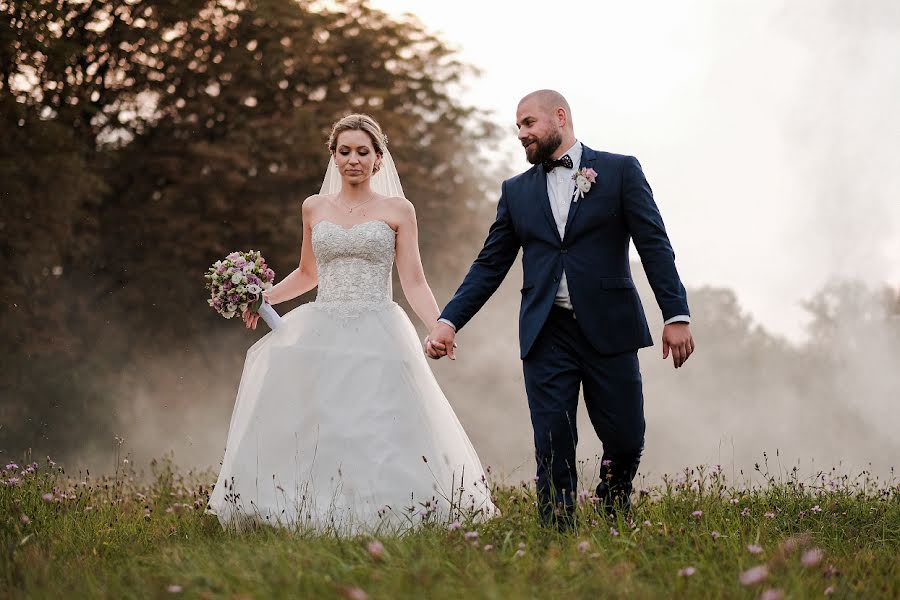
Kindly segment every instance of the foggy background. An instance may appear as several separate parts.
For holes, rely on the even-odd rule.
[[[3,367],[0,383],[0,460],[49,454],[73,469],[112,470],[116,434],[138,465],[171,451],[180,466],[216,466],[221,456],[245,350],[260,336],[214,315],[205,305],[202,272],[231,249],[259,248],[281,277],[295,267],[300,243],[299,201],[318,189],[327,159],[323,145],[330,122],[351,110],[365,109],[382,122],[420,223],[426,272],[441,305],[449,299],[478,250],[492,220],[500,180],[527,168],[513,131],[515,103],[535,87],[555,87],[571,100],[577,136],[593,148],[637,155],[655,191],[689,295],[698,350],[682,370],[662,361],[660,346],[641,351],[648,436],[641,473],[652,479],[696,464],[721,464],[727,472],[751,472],[767,451],[773,470],[871,469],[887,477],[900,451],[900,124],[900,8],[893,3],[792,2],[586,3],[568,9],[554,30],[539,3],[460,4],[451,16],[437,5],[385,0],[371,3],[186,3],[175,8],[149,1],[152,15],[118,13],[120,2],[96,3],[121,19],[92,38],[72,31],[81,51],[42,47],[56,32],[51,15],[14,18],[16,3],[0,2],[0,14],[11,20],[4,31],[0,189],[4,206],[0,248],[14,275],[2,283]],[[431,365],[484,463],[510,481],[533,475],[531,431],[518,352],[516,325],[521,275],[517,264],[497,294],[459,336],[459,360]],[[656,341],[662,321],[635,254],[634,271]],[[581,410],[579,456],[589,461],[601,448]],[[104,59],[126,43],[121,60]]]

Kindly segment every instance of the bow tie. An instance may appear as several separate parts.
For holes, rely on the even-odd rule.
[[[568,154],[566,154],[556,160],[550,159],[545,160],[542,164],[544,169],[547,173],[551,172],[555,167],[561,166],[569,169],[573,168],[573,162],[571,158]]]

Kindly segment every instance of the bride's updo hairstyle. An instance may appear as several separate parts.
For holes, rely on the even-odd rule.
[[[386,147],[386,139],[379,125],[375,119],[368,115],[364,114],[351,114],[341,119],[334,124],[327,143],[330,153],[334,155],[337,148],[337,139],[340,134],[346,131],[358,130],[366,133],[370,138],[372,142],[374,151],[379,157],[383,157]],[[377,172],[380,168],[380,163],[376,162],[373,172]]]

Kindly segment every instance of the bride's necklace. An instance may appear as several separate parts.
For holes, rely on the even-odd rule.
[[[355,209],[357,209],[378,197],[374,195],[370,198],[352,207],[347,205],[339,195],[337,197],[338,201],[348,212],[348,214],[352,214]]]

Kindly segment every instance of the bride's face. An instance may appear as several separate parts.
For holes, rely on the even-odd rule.
[[[376,165],[380,161],[380,157],[375,153],[372,141],[368,134],[360,130],[351,130],[340,133],[338,137],[334,156],[337,167],[342,177],[345,182],[354,185],[361,183],[372,176]]]

